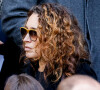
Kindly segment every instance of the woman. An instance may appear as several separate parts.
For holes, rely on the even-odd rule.
[[[21,27],[21,32],[23,40],[23,45],[25,52],[26,56],[25,58],[22,54],[20,62],[21,64],[21,72],[24,72],[29,74],[35,77],[43,86],[46,90],[55,90],[60,81],[64,78],[75,74],[83,74],[91,76],[95,78],[96,80],[96,76],[93,70],[90,68],[88,58],[89,60],[89,55],[87,51],[87,46],[79,27],[77,22],[74,16],[69,13],[65,8],[57,4],[44,4],[33,7],[28,13],[28,18],[25,24],[25,27]]]

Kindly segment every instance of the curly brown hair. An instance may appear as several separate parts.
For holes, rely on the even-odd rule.
[[[79,26],[78,25],[77,21],[74,16],[69,13],[67,9],[62,6],[58,4],[41,4],[43,5],[38,5],[32,8],[28,13],[28,18],[34,13],[38,14],[39,20],[38,31],[40,44],[42,45],[41,50],[41,60],[44,62],[46,62],[46,66],[44,72],[44,77],[50,77],[51,81],[55,81],[55,82],[59,80],[60,79],[62,75],[67,76],[69,76],[75,74],[76,67],[80,59],[88,59],[88,53],[86,49],[87,48],[85,40],[83,37],[83,34],[82,34]]]

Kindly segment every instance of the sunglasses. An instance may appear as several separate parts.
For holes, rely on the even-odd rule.
[[[34,29],[32,29],[28,30],[27,28],[23,27],[20,28],[20,29],[23,40],[27,34],[28,32],[30,37],[30,38],[32,41],[36,41],[37,39],[37,31]]]

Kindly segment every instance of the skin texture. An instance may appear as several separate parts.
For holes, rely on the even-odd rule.
[[[37,47],[38,42],[39,44],[39,40],[37,37],[37,40],[35,42],[30,39],[29,34],[28,32],[27,34],[23,40],[24,44],[24,48],[26,53],[26,57],[29,58],[34,58],[35,59],[39,57],[40,55],[40,46],[38,45]],[[36,28],[35,29],[38,27],[38,14],[33,13],[29,18],[27,22],[26,23],[25,27],[28,29]]]
[[[57,90],[100,90],[100,86],[99,82],[98,82],[92,78],[88,76],[84,75],[74,75],[70,77],[63,80],[62,81],[58,86]]]

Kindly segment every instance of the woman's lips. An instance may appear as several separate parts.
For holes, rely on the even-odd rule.
[[[26,46],[25,47],[25,51],[30,51],[32,49],[30,47]]]

